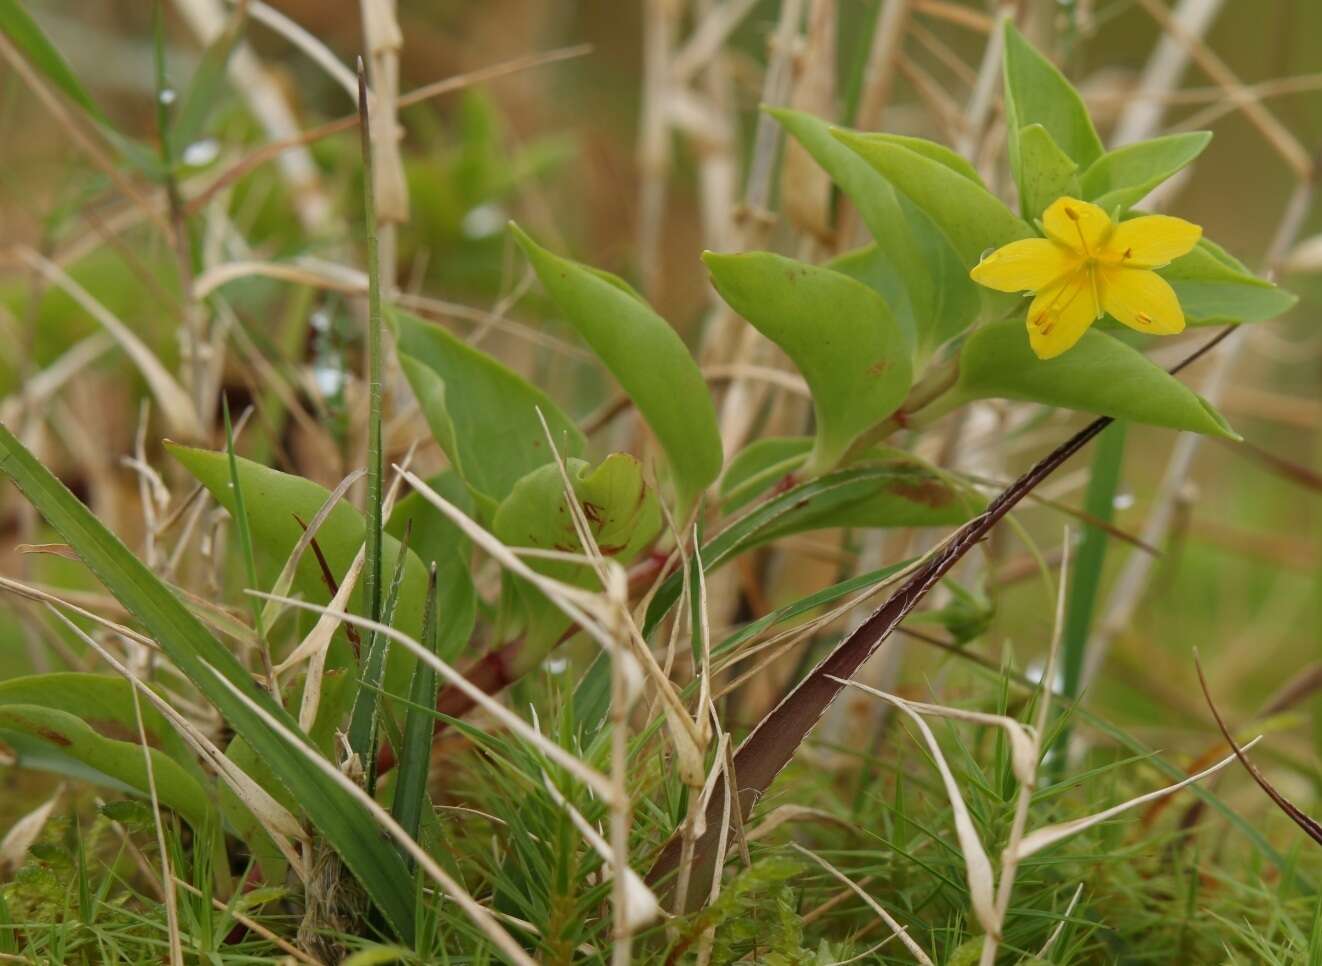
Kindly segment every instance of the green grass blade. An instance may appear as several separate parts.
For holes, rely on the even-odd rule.
[[[437,682],[434,669],[424,661],[417,661],[415,667],[405,721],[392,809],[393,816],[411,837],[417,838],[427,794],[427,781],[434,724],[430,710],[436,706]],[[437,613],[437,568],[433,562],[430,571],[421,642],[435,654],[438,649],[439,639]]]
[[[259,589],[250,521],[245,504],[234,446],[233,430],[227,396],[222,396],[222,408],[225,431],[230,484],[234,498],[235,509],[234,518],[244,562],[245,572],[249,587]],[[275,683],[274,670],[263,625],[261,600],[246,594],[250,609],[267,680],[273,688]]]
[[[340,855],[398,934],[413,935],[415,910],[411,876],[396,850],[381,848],[379,831],[366,808],[320,771],[307,757],[280,737],[235,692],[239,692],[295,732],[299,726],[252,678],[239,662],[143,563],[138,559],[4,427],[0,425],[0,471],[9,476],[113,596],[120,601],[158,643],[165,654],[215,706],[226,722],[269,762],[274,772],[303,806],[313,824]]]
[[[367,614],[374,622],[381,618],[382,547],[383,523],[382,515],[383,497],[382,483],[383,467],[381,430],[382,424],[382,361],[383,321],[380,282],[380,270],[374,193],[371,130],[364,67],[360,58],[358,65],[359,109],[363,171],[364,209],[369,284],[368,355],[368,374],[369,394],[367,491],[364,589]]]
[[[389,641],[384,635],[374,632],[370,636],[348,731],[349,748],[357,754],[365,772],[365,787],[371,795],[375,787],[376,741],[380,712],[380,693],[385,672]],[[406,527],[391,582],[383,608],[382,622],[392,626],[403,580],[411,527]]]

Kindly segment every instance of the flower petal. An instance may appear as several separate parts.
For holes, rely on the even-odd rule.
[[[978,263],[969,274],[979,284],[1004,292],[1036,291],[1059,280],[1078,265],[1078,257],[1070,250],[1047,239],[1031,238],[1010,243],[993,252]]]
[[[1073,346],[1100,314],[1097,294],[1092,272],[1083,269],[1058,284],[1040,292],[1031,304],[1027,317],[1027,324],[1031,347],[1040,359],[1050,359],[1058,356]]]
[[[1138,331],[1150,334],[1167,335],[1181,332],[1185,326],[1185,319],[1176,294],[1168,282],[1153,271],[1143,269],[1111,268],[1103,271],[1099,283],[1102,305],[1106,312],[1122,323]]]
[[[1163,215],[1146,215],[1126,221],[1117,226],[1107,248],[1107,253],[1133,268],[1154,268],[1163,266],[1192,250],[1203,234],[1200,226],[1179,218]]]
[[[1114,227],[1107,213],[1099,206],[1063,195],[1052,203],[1043,214],[1043,227],[1050,238],[1085,256],[1098,254],[1104,247]]]

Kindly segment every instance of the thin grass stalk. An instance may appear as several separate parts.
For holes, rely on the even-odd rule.
[[[156,787],[153,763],[142,717],[140,700],[136,688],[131,688],[135,719],[143,755],[149,794],[161,866],[162,893],[166,912],[170,962],[172,966],[183,966],[184,962],[180,932],[177,897],[174,886]]]
[[[368,289],[368,379],[369,393],[364,598],[367,615],[372,622],[380,622],[382,607],[383,486],[382,419],[382,363],[383,325],[370,115],[364,62],[360,57],[357,64],[359,119],[363,171],[364,219],[367,253]],[[372,730],[359,729],[351,734],[350,749],[364,764],[375,754],[371,746]],[[378,648],[378,636],[374,632],[369,638],[368,661]],[[375,702],[375,692],[363,691],[358,699]]]

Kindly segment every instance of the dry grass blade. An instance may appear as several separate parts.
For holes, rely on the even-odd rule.
[[[1016,854],[1016,858],[1021,861],[1061,840],[1147,802],[1172,794],[1217,772],[1233,762],[1241,752],[1237,749],[1237,753],[1228,756],[1212,766],[1181,781],[1134,798],[1093,815],[1071,821],[1048,826],[1035,830],[1024,837]],[[1244,746],[1243,750],[1250,748],[1262,739],[1258,737]]]
[[[894,695],[844,679],[833,678],[843,685],[850,684],[886,701],[899,709],[918,727],[939,772],[952,809],[959,848],[964,858],[972,908],[979,922],[988,933],[997,932],[993,886],[994,882],[991,864],[958,785],[933,732],[911,703]],[[952,709],[940,709],[949,716],[956,717]]]
[[[908,933],[908,927],[902,926],[877,902],[871,896],[834,866],[816,854],[795,843],[791,843],[793,848],[810,858],[862,899],[882,920],[901,941],[912,954],[917,961],[925,966],[934,966],[933,961]]]
[[[8,877],[22,865],[29,849],[37,840],[64,793],[64,787],[62,783],[47,800],[36,808],[15,820],[0,842],[0,874]]]
[[[25,246],[19,246],[14,250],[21,261],[61,289],[99,323],[120,346],[140,371],[161,408],[172,431],[189,439],[199,439],[203,435],[201,425],[190,397],[147,346],[120,320],[58,266],[37,252]]]
[[[389,626],[352,614],[288,597],[279,599],[286,605],[333,617],[338,620],[387,637],[401,645],[418,659],[430,664],[446,681],[468,696],[473,702],[595,791],[609,802],[614,788],[607,778],[556,744],[550,741],[535,728],[477,687],[451,666],[434,655],[412,637]],[[272,595],[251,590],[255,595],[264,599],[277,599]]]
[[[288,137],[273,141],[255,150],[237,162],[189,201],[185,213],[191,216],[203,210],[217,194],[256,168],[288,151],[300,148],[329,136],[353,129],[360,122],[356,113]],[[592,50],[589,45],[580,44],[515,59],[420,87],[399,98],[398,107],[403,108],[437,96],[525,70],[583,56]]]
[[[1295,805],[1275,788],[1249,759],[1244,752],[1252,743],[1241,748],[1232,736],[1213,700],[1196,650],[1194,658],[1201,688],[1208,706],[1222,735],[1233,751],[1235,756],[1259,786],[1285,814],[1318,844],[1322,846],[1322,825]]]
[[[153,763],[141,711],[141,704],[138,694],[138,690],[135,686],[131,691],[138,735],[143,755],[161,869],[169,945],[170,966],[183,966],[184,961],[180,931],[177,899],[157,793]]]

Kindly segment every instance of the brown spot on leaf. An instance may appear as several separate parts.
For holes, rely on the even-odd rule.
[[[40,727],[36,729],[36,734],[40,737],[52,743],[62,747],[68,747],[73,743],[62,734],[49,728]]]
[[[891,367],[890,360],[882,359],[876,361],[869,366],[866,373],[873,378],[879,378],[885,374]]]
[[[889,485],[891,492],[905,499],[934,508],[941,508],[953,502],[954,495],[948,487],[938,480],[924,477],[897,481]]]

